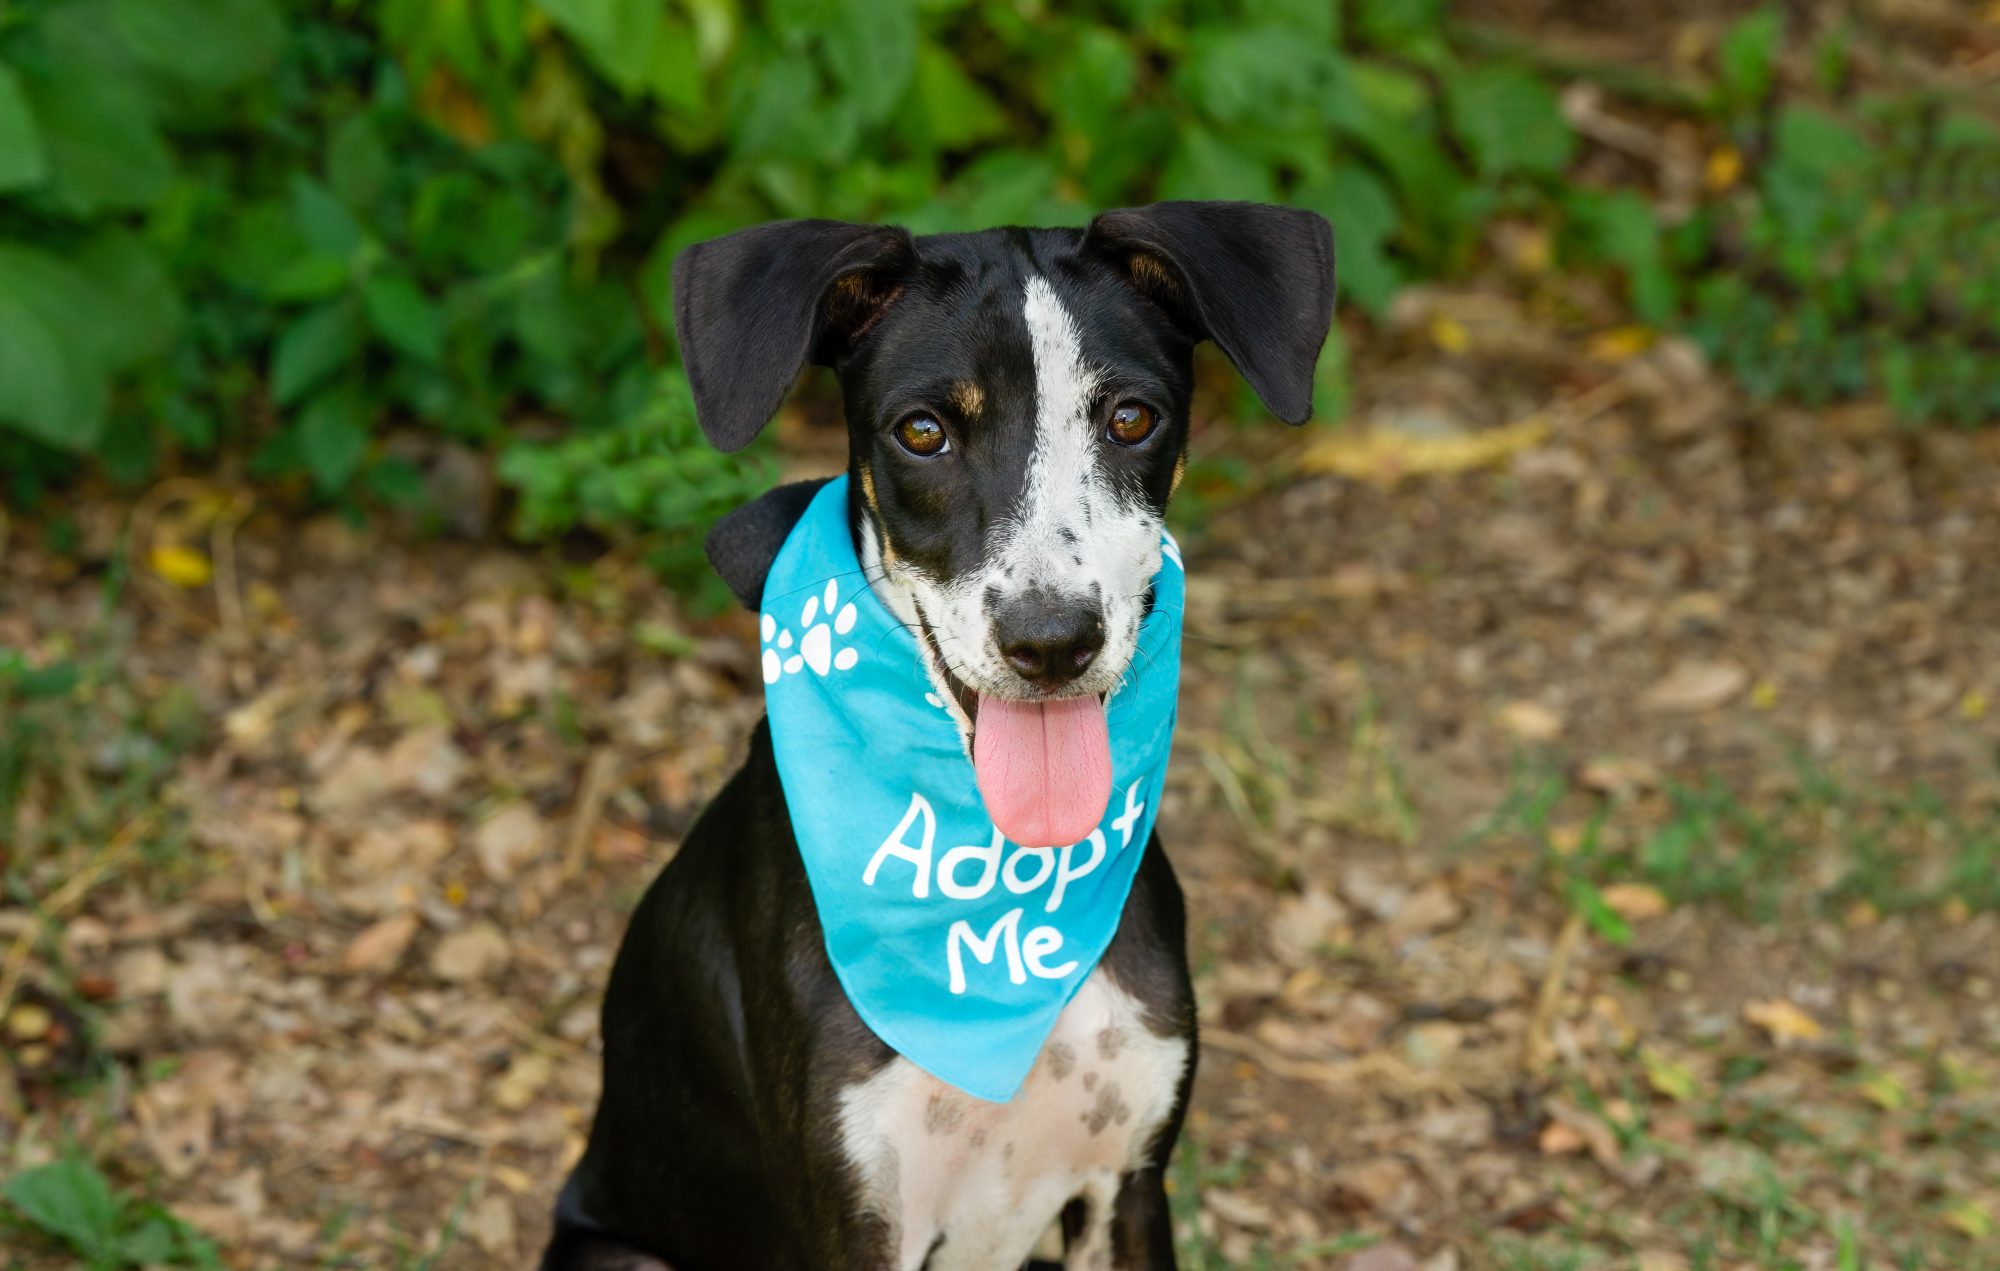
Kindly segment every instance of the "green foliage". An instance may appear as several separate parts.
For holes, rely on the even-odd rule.
[[[686,557],[686,530],[769,477],[768,466],[720,459],[702,445],[677,401],[665,311],[671,255],[686,242],[770,217],[810,215],[897,220],[921,231],[1010,222],[1080,223],[1093,208],[1162,197],[1289,198],[1327,213],[1340,229],[1351,297],[1380,312],[1404,279],[1464,262],[1500,189],[1558,174],[1573,145],[1547,86],[1523,71],[1480,67],[1443,98],[1414,69],[1452,66],[1438,5],[1363,4],[1347,30],[1319,3],[1084,4],[1031,15],[1011,4],[780,0],[754,11],[727,0],[490,0],[474,6],[411,0],[327,0],[280,9],[274,0],[42,0],[0,12],[0,428],[13,431],[12,497],[26,497],[85,457],[129,480],[169,457],[248,449],[256,476],[303,479],[327,499],[403,490],[413,484],[379,443],[385,429],[413,424],[504,453],[502,480],[519,494],[517,529],[537,537],[582,524],[666,530],[668,557]],[[507,441],[517,421],[553,417],[573,426],[566,442]],[[1339,351],[1322,366],[1321,405],[1343,401]]]
[[[1758,391],[1802,395],[1885,390],[1912,417],[1975,419],[1996,405],[1990,330],[2000,303],[1989,216],[1997,142],[1981,118],[1892,100],[1823,107],[1795,98],[1785,23],[1775,7],[1746,17],[1721,40],[1710,101],[1717,122],[1751,160],[1752,178],[1666,223],[1643,191],[1564,187],[1579,148],[1549,79],[1515,62],[1463,53],[1440,0],[1110,0],[1028,8],[1000,0],[480,0],[305,0],[21,0],[0,8],[0,453],[8,498],[25,499],[90,464],[125,481],[224,450],[250,454],[250,471],[337,500],[399,496],[418,484],[382,442],[389,429],[416,427],[506,454],[502,480],[519,495],[519,531],[545,536],[579,524],[633,526],[677,534],[764,475],[714,458],[662,402],[674,352],[666,309],[672,255],[689,241],[778,216],[890,219],[920,232],[1012,222],[1081,223],[1094,209],[1162,197],[1280,198],[1323,212],[1336,224],[1345,297],[1379,315],[1405,282],[1472,267],[1488,220],[1501,213],[1562,222],[1574,261],[1622,276],[1643,321],[1691,330]],[[1814,51],[1815,76],[1833,93],[1847,77],[1846,45],[1831,34]],[[1345,400],[1339,353],[1321,367],[1322,409]],[[560,444],[519,442],[553,418],[574,431]]]
[[[1634,308],[1649,323],[1686,330],[1754,395],[1817,403],[1880,394],[1906,421],[1978,425],[2000,418],[2000,229],[1989,211],[2000,196],[2000,128],[1992,118],[1923,94],[1865,95],[1843,102],[1781,89],[1780,68],[1788,48],[1782,14],[1767,8],[1740,19],[1719,43],[1712,107],[1716,122],[1748,164],[1746,180],[1716,182],[1723,187],[1672,224],[1634,191],[1574,191],[1563,199],[1576,259],[1615,266],[1627,279]],[[1843,92],[1846,38],[1836,31],[1821,43],[1813,60],[1822,91]]]
[[[169,1265],[219,1268],[222,1264],[213,1247],[163,1208],[117,1194],[102,1173],[88,1161],[73,1156],[14,1174],[0,1190],[0,1195],[22,1223],[65,1246],[94,1271],[116,1271],[120,1268]]]

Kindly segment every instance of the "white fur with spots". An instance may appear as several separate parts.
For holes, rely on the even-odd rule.
[[[1021,1089],[1008,1104],[989,1103],[959,1092],[901,1057],[841,1094],[840,1130],[843,1149],[862,1186],[862,1203],[890,1225],[891,1266],[898,1271],[934,1271],[983,1271],[1021,1266],[1070,1200],[1082,1197],[1087,1208],[1084,1232],[1063,1257],[1069,1271],[1111,1269],[1110,1220],[1122,1176],[1140,1166],[1172,1109],[1189,1056],[1186,1038],[1156,1036],[1144,1023],[1142,1007],[1099,966],[1063,1011]]]

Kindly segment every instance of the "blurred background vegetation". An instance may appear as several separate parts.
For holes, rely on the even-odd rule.
[[[701,531],[792,463],[832,461],[819,397],[743,456],[716,455],[695,429],[667,312],[672,256],[687,242],[779,216],[896,220],[918,231],[1084,221],[1101,208],[1181,197],[1287,200],[1334,222],[1343,302],[1317,391],[1320,436],[1234,431],[1263,412],[1226,373],[1207,377],[1192,476],[1175,507],[1209,579],[1191,619],[1175,833],[1215,1020],[1175,1201],[1186,1266],[1316,1266],[1412,1238],[1475,1267],[2000,1268],[2000,1073],[1992,1064],[2000,862],[1994,542],[2000,531],[2000,0],[846,0],[0,0],[0,1266],[492,1266],[537,1238],[566,1147],[562,1119],[594,1098],[594,973],[639,888],[725,773],[760,705],[744,653],[757,639],[701,563]],[[1494,1109],[1470,1130],[1435,1093],[1462,1080]]]
[[[1683,331],[1756,394],[1806,400],[1881,393],[1913,424],[1976,425],[2000,414],[2000,137],[1989,92],[1856,70],[1857,27],[1839,15],[1740,8],[1691,76],[1623,68],[1563,96],[1578,67],[1434,0],[1133,0],[1048,6],[1009,0],[326,0],[0,0],[0,498],[28,507],[82,475],[135,485],[168,471],[215,467],[353,506],[423,502],[426,486],[399,434],[429,432],[495,458],[517,535],[539,539],[582,527],[656,532],[671,570],[693,565],[690,530],[771,480],[770,460],[716,457],[694,431],[666,314],[671,256],[689,241],[779,216],[887,219],[924,231],[1008,223],[1079,223],[1102,207],[1184,196],[1282,200],[1321,210],[1337,226],[1343,294],[1358,323],[1381,317],[1409,282],[1467,274],[1492,256],[1496,223],[1527,223],[1529,266],[1601,273],[1627,304],[1637,332]],[[1624,110],[1673,121],[1692,163],[1660,164],[1657,130],[1620,130],[1604,92]],[[1320,416],[1337,421],[1346,400],[1341,340],[1322,365]]]

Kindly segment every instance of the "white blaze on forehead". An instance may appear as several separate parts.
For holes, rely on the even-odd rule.
[[[1017,586],[1039,585],[1068,595],[1088,590],[1089,554],[1097,545],[1085,543],[1085,529],[1111,510],[1111,493],[1098,474],[1091,410],[1100,380],[1096,370],[1085,362],[1076,325],[1046,279],[1034,276],[1025,285],[1023,315],[1030,339],[1036,387],[1036,411],[1033,447],[1020,502],[1006,529],[998,556],[1014,573],[1011,581]]]

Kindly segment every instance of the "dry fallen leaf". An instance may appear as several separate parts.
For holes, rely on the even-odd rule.
[[[1274,1216],[1269,1206],[1242,1192],[1213,1187],[1203,1189],[1201,1197],[1203,1207],[1225,1221],[1249,1230],[1267,1230],[1273,1225]]]
[[[1993,1234],[1995,1223],[1987,1208],[1977,1200],[1967,1199],[1951,1205],[1945,1212],[1945,1220],[1951,1226],[1974,1241],[1984,1241]]]
[[[1354,1255],[1345,1265],[1345,1271],[1420,1271],[1420,1265],[1414,1255],[1404,1246],[1394,1241],[1375,1245]]]
[[[514,803],[483,822],[474,833],[473,846],[483,872],[494,882],[507,882],[542,850],[549,840],[543,818],[527,803]]]
[[[1687,1101],[1699,1091],[1699,1080],[1689,1068],[1651,1047],[1641,1048],[1639,1057],[1646,1072],[1649,1086],[1657,1093],[1674,1101]]]
[[[385,918],[369,926],[354,937],[343,954],[342,967],[350,974],[383,974],[393,970],[399,964],[420,923],[414,913],[402,913]]]
[[[1628,361],[1649,349],[1657,337],[1655,331],[1639,326],[1625,326],[1603,332],[1591,339],[1587,351],[1592,359],[1616,364]]]
[[[1519,700],[1504,704],[1498,711],[1499,722],[1506,731],[1520,740],[1532,742],[1546,742],[1554,740],[1561,734],[1563,727],[1561,718],[1552,710],[1538,702]]]
[[[1643,703],[1650,709],[1661,712],[1692,713],[1713,709],[1735,698],[1748,683],[1748,673],[1735,663],[1690,659],[1677,664],[1644,694]]]
[[[1347,908],[1324,887],[1312,886],[1297,894],[1288,895],[1279,901],[1269,926],[1273,951],[1287,966],[1302,967],[1316,962],[1320,949],[1331,942],[1336,928],[1347,920]]]
[[[492,1193],[484,1197],[464,1215],[463,1229],[475,1245],[489,1256],[509,1261],[518,1256],[516,1219],[513,1205],[503,1195]]]
[[[1415,436],[1392,430],[1344,430],[1308,446],[1299,461],[1304,472],[1337,475],[1391,485],[1412,475],[1452,474],[1494,465],[1542,441],[1550,431],[1548,421],[1535,417],[1512,425],[1460,435],[1440,436]]]
[[[1747,1022],[1767,1033],[1773,1042],[1782,1048],[1796,1043],[1814,1040],[1824,1035],[1824,1029],[1814,1018],[1788,1000],[1775,999],[1766,1001],[1748,1003],[1743,1008],[1742,1015]]]
[[[1550,1121],[1543,1128],[1538,1139],[1539,1150],[1545,1155],[1557,1156],[1578,1154],[1585,1149],[1586,1143],[1581,1133],[1563,1122]]]
[[[431,954],[431,969],[441,978],[451,982],[462,983],[478,980],[506,965],[511,958],[511,946],[499,929],[489,922],[480,921],[443,937]]]
[[[149,564],[154,573],[176,586],[191,589],[208,585],[213,575],[213,568],[207,556],[198,551],[178,544],[162,543],[154,546],[149,554]]]
[[[538,1051],[529,1051],[516,1057],[492,1088],[494,1102],[503,1110],[517,1112],[527,1107],[554,1074],[554,1065],[547,1055]]]
[[[1621,917],[1631,922],[1657,917],[1668,912],[1671,906],[1667,897],[1658,889],[1647,884],[1633,883],[1614,883],[1601,888],[1600,896],[1604,903]]]

